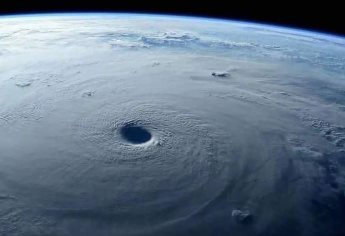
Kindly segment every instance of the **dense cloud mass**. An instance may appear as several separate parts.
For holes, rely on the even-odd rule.
[[[182,17],[117,14],[80,14],[76,15],[39,15],[1,18],[0,41],[0,235],[321,235],[341,235],[345,234],[345,70],[345,39],[314,33],[246,23]]]

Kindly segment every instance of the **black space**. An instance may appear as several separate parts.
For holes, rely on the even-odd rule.
[[[340,1],[336,2],[328,1],[316,1],[308,2],[300,0],[299,2],[283,1],[259,1],[239,0],[235,1],[229,0],[209,0],[205,1],[201,0],[197,1],[193,0],[162,0],[158,1],[148,0],[107,0],[81,1],[51,0],[41,1],[37,0],[25,1],[6,0],[0,2],[0,14],[44,13],[55,12],[124,12],[147,13],[172,14],[211,17],[250,21],[300,28],[328,33],[334,34],[345,35],[345,11]]]

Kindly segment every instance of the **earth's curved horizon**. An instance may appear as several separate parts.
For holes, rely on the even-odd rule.
[[[345,38],[341,36],[249,22],[187,16],[128,13],[61,13],[55,14],[6,15],[0,17],[0,235],[269,235],[345,235]]]

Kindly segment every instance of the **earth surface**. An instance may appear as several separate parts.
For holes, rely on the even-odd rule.
[[[249,23],[187,17],[126,14],[55,14],[49,15],[3,16],[0,20],[0,235],[262,235],[345,235],[345,38],[293,29]]]

